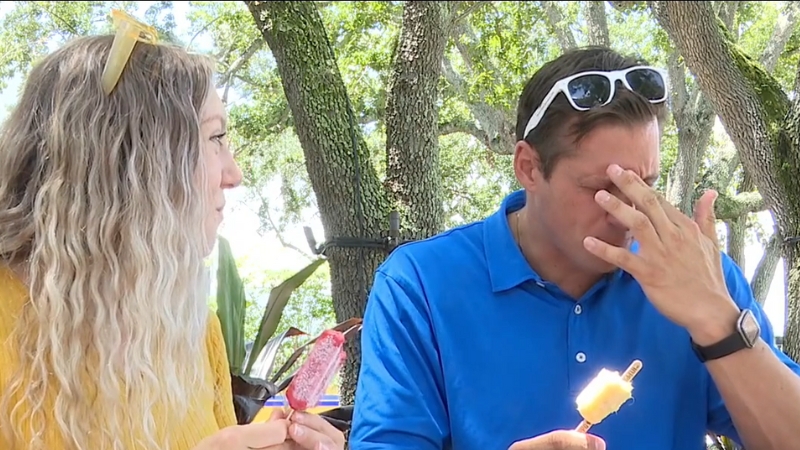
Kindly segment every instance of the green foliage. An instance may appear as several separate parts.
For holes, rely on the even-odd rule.
[[[291,296],[326,260],[316,259],[271,289],[262,314],[255,329],[255,335],[250,352],[245,352],[245,314],[247,303],[244,284],[239,274],[238,268],[227,239],[218,237],[217,293],[216,303],[228,354],[228,360],[232,375],[250,375],[254,364],[277,331],[285,308]],[[285,336],[285,329],[273,345],[278,346]],[[272,366],[272,361],[267,361],[267,365]],[[293,335],[305,333],[301,332]]]
[[[513,173],[512,159],[511,155],[497,155],[485,149],[482,145],[463,135],[451,135],[440,138],[440,161],[443,178],[443,189],[451,194],[445,202],[445,224],[448,228],[484,218],[487,212],[497,208],[505,195],[520,187]]]
[[[265,310],[254,340],[253,347],[251,354],[247,361],[245,372],[249,373],[252,368],[255,359],[252,355],[259,355],[269,339],[272,337],[277,330],[283,311],[286,306],[293,291],[303,284],[310,275],[321,265],[327,261],[321,258],[315,260],[271,290]]]
[[[217,292],[216,298],[217,310],[226,347],[229,366],[232,373],[241,374],[245,357],[244,322],[246,302],[244,288],[233,256],[228,242],[225,238],[219,237],[218,243]]]

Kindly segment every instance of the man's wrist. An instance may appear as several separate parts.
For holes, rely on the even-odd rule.
[[[691,327],[686,327],[693,342],[698,346],[705,347],[713,345],[723,340],[733,334],[737,331],[737,321],[741,311],[733,301],[729,300],[729,305],[719,309],[712,315],[708,315],[704,320]]]

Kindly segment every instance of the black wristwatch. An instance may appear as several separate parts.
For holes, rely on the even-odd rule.
[[[735,331],[731,335],[716,343],[705,347],[697,345],[694,341],[691,342],[692,348],[699,359],[704,362],[721,358],[742,350],[754,347],[760,336],[761,331],[760,326],[753,313],[750,309],[743,309],[737,319]]]

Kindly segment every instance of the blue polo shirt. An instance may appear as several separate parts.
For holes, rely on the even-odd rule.
[[[590,430],[605,439],[610,450],[705,450],[705,430],[739,439],[710,375],[691,349],[688,333],[659,314],[646,298],[636,280],[619,269],[596,284],[576,303],[556,286],[540,278],[529,266],[513,239],[505,215],[524,206],[524,193],[516,192],[507,197],[498,211],[485,220],[459,227],[426,240],[399,247],[377,271],[364,318],[361,371],[357,389],[350,447],[354,450],[507,450],[511,443],[557,429],[574,429],[582,420],[574,405],[576,396],[602,367],[622,372],[634,358],[643,361],[643,369],[635,380],[634,399]],[[752,308],[761,324],[763,339],[772,346],[773,331],[738,267],[724,255],[724,269],[729,292],[740,307]],[[800,368],[773,346],[773,351],[798,375]]]

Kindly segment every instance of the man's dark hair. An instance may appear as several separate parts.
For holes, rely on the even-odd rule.
[[[640,124],[650,122],[655,116],[662,125],[667,115],[666,103],[653,104],[640,95],[627,90],[618,81],[614,98],[608,105],[587,111],[578,111],[573,108],[563,94],[559,94],[548,108],[541,121],[527,136],[523,136],[528,121],[555,83],[561,79],[580,72],[595,70],[604,71],[619,70],[638,65],[648,65],[648,61],[630,56],[625,56],[607,47],[591,46],[571,50],[541,67],[527,83],[520,97],[517,110],[516,141],[524,139],[538,153],[545,179],[549,179],[557,162],[574,150],[574,146],[591,131],[603,124]]]

